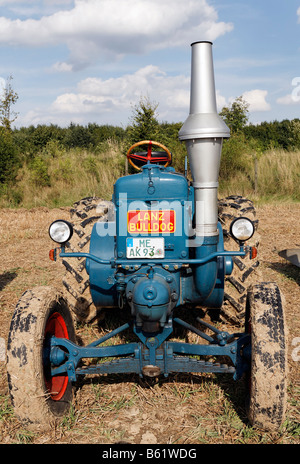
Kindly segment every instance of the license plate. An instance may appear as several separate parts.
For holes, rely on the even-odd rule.
[[[127,244],[126,257],[130,259],[134,258],[138,259],[143,258],[153,259],[164,258],[164,238],[127,238]]]

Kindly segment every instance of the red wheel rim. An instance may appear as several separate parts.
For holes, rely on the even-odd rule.
[[[45,338],[48,336],[54,336],[58,338],[64,338],[69,339],[67,327],[63,317],[58,312],[54,312],[50,317],[47,322],[45,330]],[[59,401],[64,395],[67,388],[68,382],[68,376],[52,376],[45,378],[45,383],[46,387],[50,394],[51,399],[55,401]]]

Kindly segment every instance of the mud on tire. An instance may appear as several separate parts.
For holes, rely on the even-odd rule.
[[[288,371],[287,356],[287,346],[284,309],[284,300],[276,283],[270,282],[251,286],[248,291],[246,317],[246,331],[251,334],[251,367],[246,379],[249,395],[247,403],[247,411],[249,419],[252,425],[257,428],[270,431],[278,431],[284,420],[287,400],[287,375]]]
[[[240,326],[244,324],[247,290],[250,285],[260,279],[260,275],[259,262],[258,258],[250,260],[249,255],[245,257],[233,257],[234,265],[233,271],[231,275],[225,277],[225,285],[224,302],[221,311],[221,318],[226,321],[234,324]],[[247,245],[258,247],[260,239],[257,231],[258,225],[255,208],[252,201],[241,196],[233,195],[218,201],[219,220],[223,228],[224,240],[224,246],[226,250],[238,250],[238,243],[230,236],[229,229],[230,225],[233,220],[238,217],[248,217],[254,224],[255,228],[255,232],[251,240],[247,241]]]
[[[89,279],[85,266],[86,258],[64,258],[62,262],[65,267],[66,272],[63,278],[64,293],[68,299],[70,307],[76,320],[87,323],[91,321],[99,315],[97,309],[93,304],[90,292]],[[72,238],[67,244],[66,248],[66,252],[88,252],[92,229],[94,225],[97,221],[106,222],[112,213],[112,203],[95,197],[87,197],[75,203],[70,211],[70,221],[73,225],[74,231]]]
[[[51,336],[54,335],[60,338],[67,338],[75,342],[75,333],[72,315],[62,294],[51,287],[36,287],[31,290],[27,290],[20,299],[16,307],[11,321],[7,349],[7,371],[9,392],[16,416],[29,428],[42,430],[50,428],[68,412],[73,398],[73,387],[66,376],[51,377],[50,371],[51,367],[48,344]]]

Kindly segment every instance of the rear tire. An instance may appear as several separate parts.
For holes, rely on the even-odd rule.
[[[77,321],[86,323],[90,322],[97,317],[99,312],[93,303],[90,292],[89,277],[86,271],[85,262],[85,258],[63,258],[62,262],[66,269],[63,281],[64,291],[74,316]],[[111,202],[102,200],[96,197],[87,197],[75,203],[70,212],[71,216],[70,222],[73,224],[74,232],[72,237],[66,247],[66,252],[88,252],[92,229],[95,223],[99,221],[104,222],[108,221],[109,215],[111,212]]]
[[[277,431],[284,421],[287,401],[287,346],[285,330],[285,319],[283,301],[278,286],[274,283],[261,283],[250,288],[248,292],[246,318],[246,329],[251,335],[251,362],[250,371],[247,375],[247,386],[249,393],[247,408],[248,417],[252,425],[257,428],[269,431]]]
[[[48,429],[68,412],[73,398],[73,386],[68,380],[68,376],[61,376],[51,377],[50,372],[51,367],[47,347],[47,341],[51,335],[75,341],[75,334],[72,317],[66,301],[63,296],[51,287],[37,287],[25,292],[20,299],[15,309],[11,322],[8,340],[7,353],[7,370],[9,391],[16,415],[27,427],[35,429]]]
[[[237,326],[241,326],[244,324],[247,293],[248,287],[252,284],[260,280],[259,262],[257,258],[250,260],[249,255],[242,257],[233,257],[234,265],[233,271],[231,275],[225,277],[225,284],[224,301],[220,315],[222,319]],[[235,195],[218,200],[219,218],[223,229],[225,249],[229,251],[238,250],[238,244],[230,235],[229,229],[232,221],[238,217],[248,217],[254,224],[255,228],[255,232],[253,236],[246,244],[258,247],[260,238],[257,231],[258,225],[258,221],[256,217],[256,212],[252,201],[241,196]]]

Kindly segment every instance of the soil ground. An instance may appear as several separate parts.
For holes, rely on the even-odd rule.
[[[278,256],[277,251],[287,248],[300,247],[300,204],[265,205],[257,208],[260,226],[261,241],[259,251],[264,281],[277,281],[285,297],[287,326],[289,330],[288,348],[289,352],[289,382],[287,420],[279,433],[267,433],[253,429],[248,423],[244,408],[244,385],[242,381],[235,382],[230,375],[200,374],[175,374],[166,379],[146,380],[134,375],[118,375],[86,378],[78,382],[73,409],[57,427],[49,432],[35,433],[28,430],[17,420],[12,409],[7,386],[5,362],[0,361],[0,443],[25,443],[44,444],[67,443],[113,444],[122,442],[136,444],[233,444],[237,443],[252,444],[271,443],[300,444],[300,383],[299,378],[300,356],[300,316],[299,311],[300,289],[300,269],[294,266]],[[0,281],[0,339],[7,341],[10,321],[17,301],[25,290],[40,285],[52,285],[61,289],[62,265],[49,260],[47,251],[54,246],[48,236],[48,226],[54,220],[60,218],[69,219],[68,208],[48,210],[44,207],[30,210],[0,210],[0,248],[1,258]],[[109,325],[117,315],[113,315],[100,326],[94,325],[77,327],[77,333],[85,343],[100,337],[99,331],[110,330]]]

